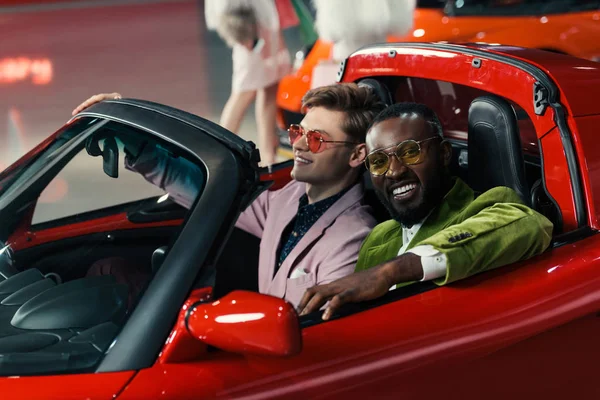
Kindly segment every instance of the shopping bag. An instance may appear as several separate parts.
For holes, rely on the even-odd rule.
[[[309,46],[315,43],[318,38],[318,35],[314,27],[314,17],[309,9],[306,5],[303,0],[290,0],[293,6],[299,22],[299,27],[302,40],[305,45]]]
[[[275,0],[277,11],[279,16],[280,28],[282,30],[298,26],[299,24],[299,20],[294,7],[291,2],[291,0]]]

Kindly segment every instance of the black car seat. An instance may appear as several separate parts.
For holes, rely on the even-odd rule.
[[[525,170],[525,164],[523,155],[517,116],[513,107],[505,100],[495,96],[487,95],[476,98],[470,105],[468,119],[468,174],[469,184],[478,194],[497,186],[506,186],[516,191],[525,203],[548,218],[554,225],[554,234],[561,232],[562,221],[560,210],[544,189],[542,179],[537,179],[529,188]]]
[[[392,105],[394,102],[393,97],[389,89],[386,85],[379,81],[375,79],[371,78],[367,78],[358,82],[359,87],[370,87],[386,106]]]
[[[512,106],[505,100],[499,97],[486,95],[474,99],[470,105],[468,117],[468,174],[469,184],[476,193],[482,193],[494,187],[505,186],[513,189],[528,206],[531,202],[530,192],[525,174],[525,167],[516,115]]]

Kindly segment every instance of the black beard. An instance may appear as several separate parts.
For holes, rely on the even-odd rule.
[[[429,189],[425,189],[422,185],[421,188],[423,190],[422,199],[416,207],[408,208],[402,211],[395,210],[388,200],[387,196],[375,188],[375,192],[380,201],[388,211],[391,217],[405,227],[409,228],[425,219],[429,213],[441,203],[446,193],[443,186],[440,181],[440,184],[434,186]]]

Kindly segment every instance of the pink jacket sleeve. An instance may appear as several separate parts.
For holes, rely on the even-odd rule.
[[[169,157],[166,152],[154,151],[143,151],[134,163],[126,158],[126,168],[139,173],[149,182],[168,192],[175,202],[189,209],[193,203],[204,181],[204,176],[198,166],[184,159]],[[269,209],[270,202],[276,192],[266,191],[259,195],[255,201],[242,212],[236,224],[237,227],[262,239],[262,237]]]
[[[250,204],[240,215],[235,226],[243,230],[260,238],[262,238],[263,233],[269,211],[270,204],[275,192],[266,190],[257,197],[255,201]]]
[[[182,157],[171,157],[166,151],[155,146],[151,152],[145,147],[135,161],[131,161],[127,156],[125,159],[125,165],[126,169],[139,173],[149,182],[158,187],[166,191],[173,200],[178,204],[188,209],[190,209],[205,182],[205,176],[200,167],[196,165],[192,162]]]
[[[334,237],[338,240],[328,240],[329,252],[324,257],[320,263],[316,279],[316,284],[320,285],[329,283],[333,281],[353,273],[358,259],[358,255],[363,242],[373,228],[376,224],[375,219],[367,212],[361,212],[359,219],[355,216],[351,217],[347,215],[338,218],[335,225],[330,228],[329,237]]]

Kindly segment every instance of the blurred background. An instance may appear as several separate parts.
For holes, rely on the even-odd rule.
[[[208,31],[205,26],[203,0],[36,0],[0,0],[0,168],[4,168],[60,127],[70,118],[72,109],[93,94],[117,91],[127,97],[139,98],[159,102],[217,121],[230,92],[232,70],[231,51],[214,31]],[[240,133],[246,139],[256,141],[253,108],[249,109]],[[292,54],[302,46],[296,27],[284,31],[286,42]]]
[[[232,71],[231,51],[216,33],[205,28],[204,0],[0,0],[0,167],[4,168],[68,120],[74,107],[93,94],[117,91],[125,96],[156,101],[217,121],[230,92]],[[600,61],[600,0],[416,0],[413,24],[408,33],[400,35],[389,34],[388,41],[427,41],[482,42],[535,48]],[[332,44],[295,26],[283,31],[295,69],[280,82],[277,100],[278,112],[277,119],[282,145],[286,144],[285,127],[300,120],[300,101],[305,92],[316,85],[332,82],[337,65],[332,59]],[[242,137],[256,142],[254,110],[251,106],[239,132]],[[314,18],[313,0],[300,1]],[[362,0],[346,0],[357,4],[345,6],[344,12],[351,12]],[[318,70],[325,74],[325,80],[314,77]],[[290,152],[280,151],[280,158],[289,157]],[[390,0],[391,4],[401,4],[404,0]]]

